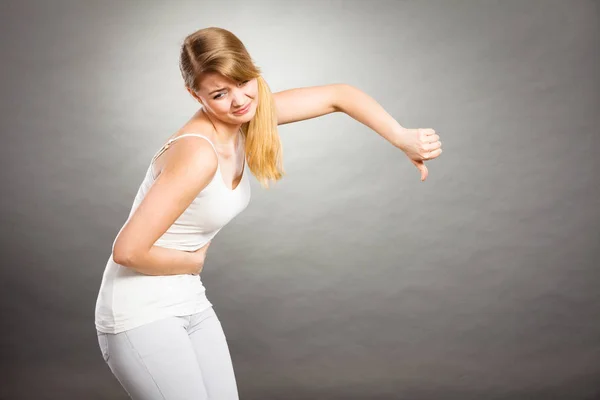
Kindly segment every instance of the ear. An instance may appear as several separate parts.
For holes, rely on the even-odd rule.
[[[186,89],[191,96],[197,101],[199,102],[204,106],[200,97],[190,88],[186,86]]]

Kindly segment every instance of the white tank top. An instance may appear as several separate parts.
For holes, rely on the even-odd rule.
[[[212,305],[207,298],[199,275],[186,274],[157,276],[142,274],[132,269],[115,263],[111,254],[105,268],[96,303],[95,314],[95,324],[98,331],[109,333],[117,333],[170,316],[187,315],[205,310]],[[244,166],[241,180],[233,190],[226,185],[221,174],[220,164],[211,181],[197,196],[181,215],[155,243],[156,246],[194,252],[210,241],[226,224],[247,207],[251,194],[247,165],[245,157],[243,135],[240,134],[236,151],[240,161],[243,157]],[[137,193],[128,218],[130,218],[143,199],[155,180],[152,171],[154,160],[160,155],[175,141],[185,137],[195,136],[206,139],[216,152],[214,145],[205,135],[189,133],[181,135],[168,141],[153,158]]]

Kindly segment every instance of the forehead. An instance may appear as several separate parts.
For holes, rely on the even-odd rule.
[[[235,85],[234,81],[217,73],[212,72],[203,74],[199,82],[201,90],[210,91],[217,89],[226,87],[231,85]]]

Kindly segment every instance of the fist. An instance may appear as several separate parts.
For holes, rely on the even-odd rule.
[[[398,136],[395,145],[405,152],[410,161],[414,164],[421,173],[421,181],[424,181],[429,174],[424,162],[436,158],[442,153],[440,136],[432,129],[417,128],[419,129],[404,129]]]

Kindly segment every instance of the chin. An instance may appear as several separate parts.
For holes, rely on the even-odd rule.
[[[245,123],[251,121],[254,117],[256,113],[255,112],[250,112],[242,116],[238,117],[238,121],[242,122],[240,123]]]

